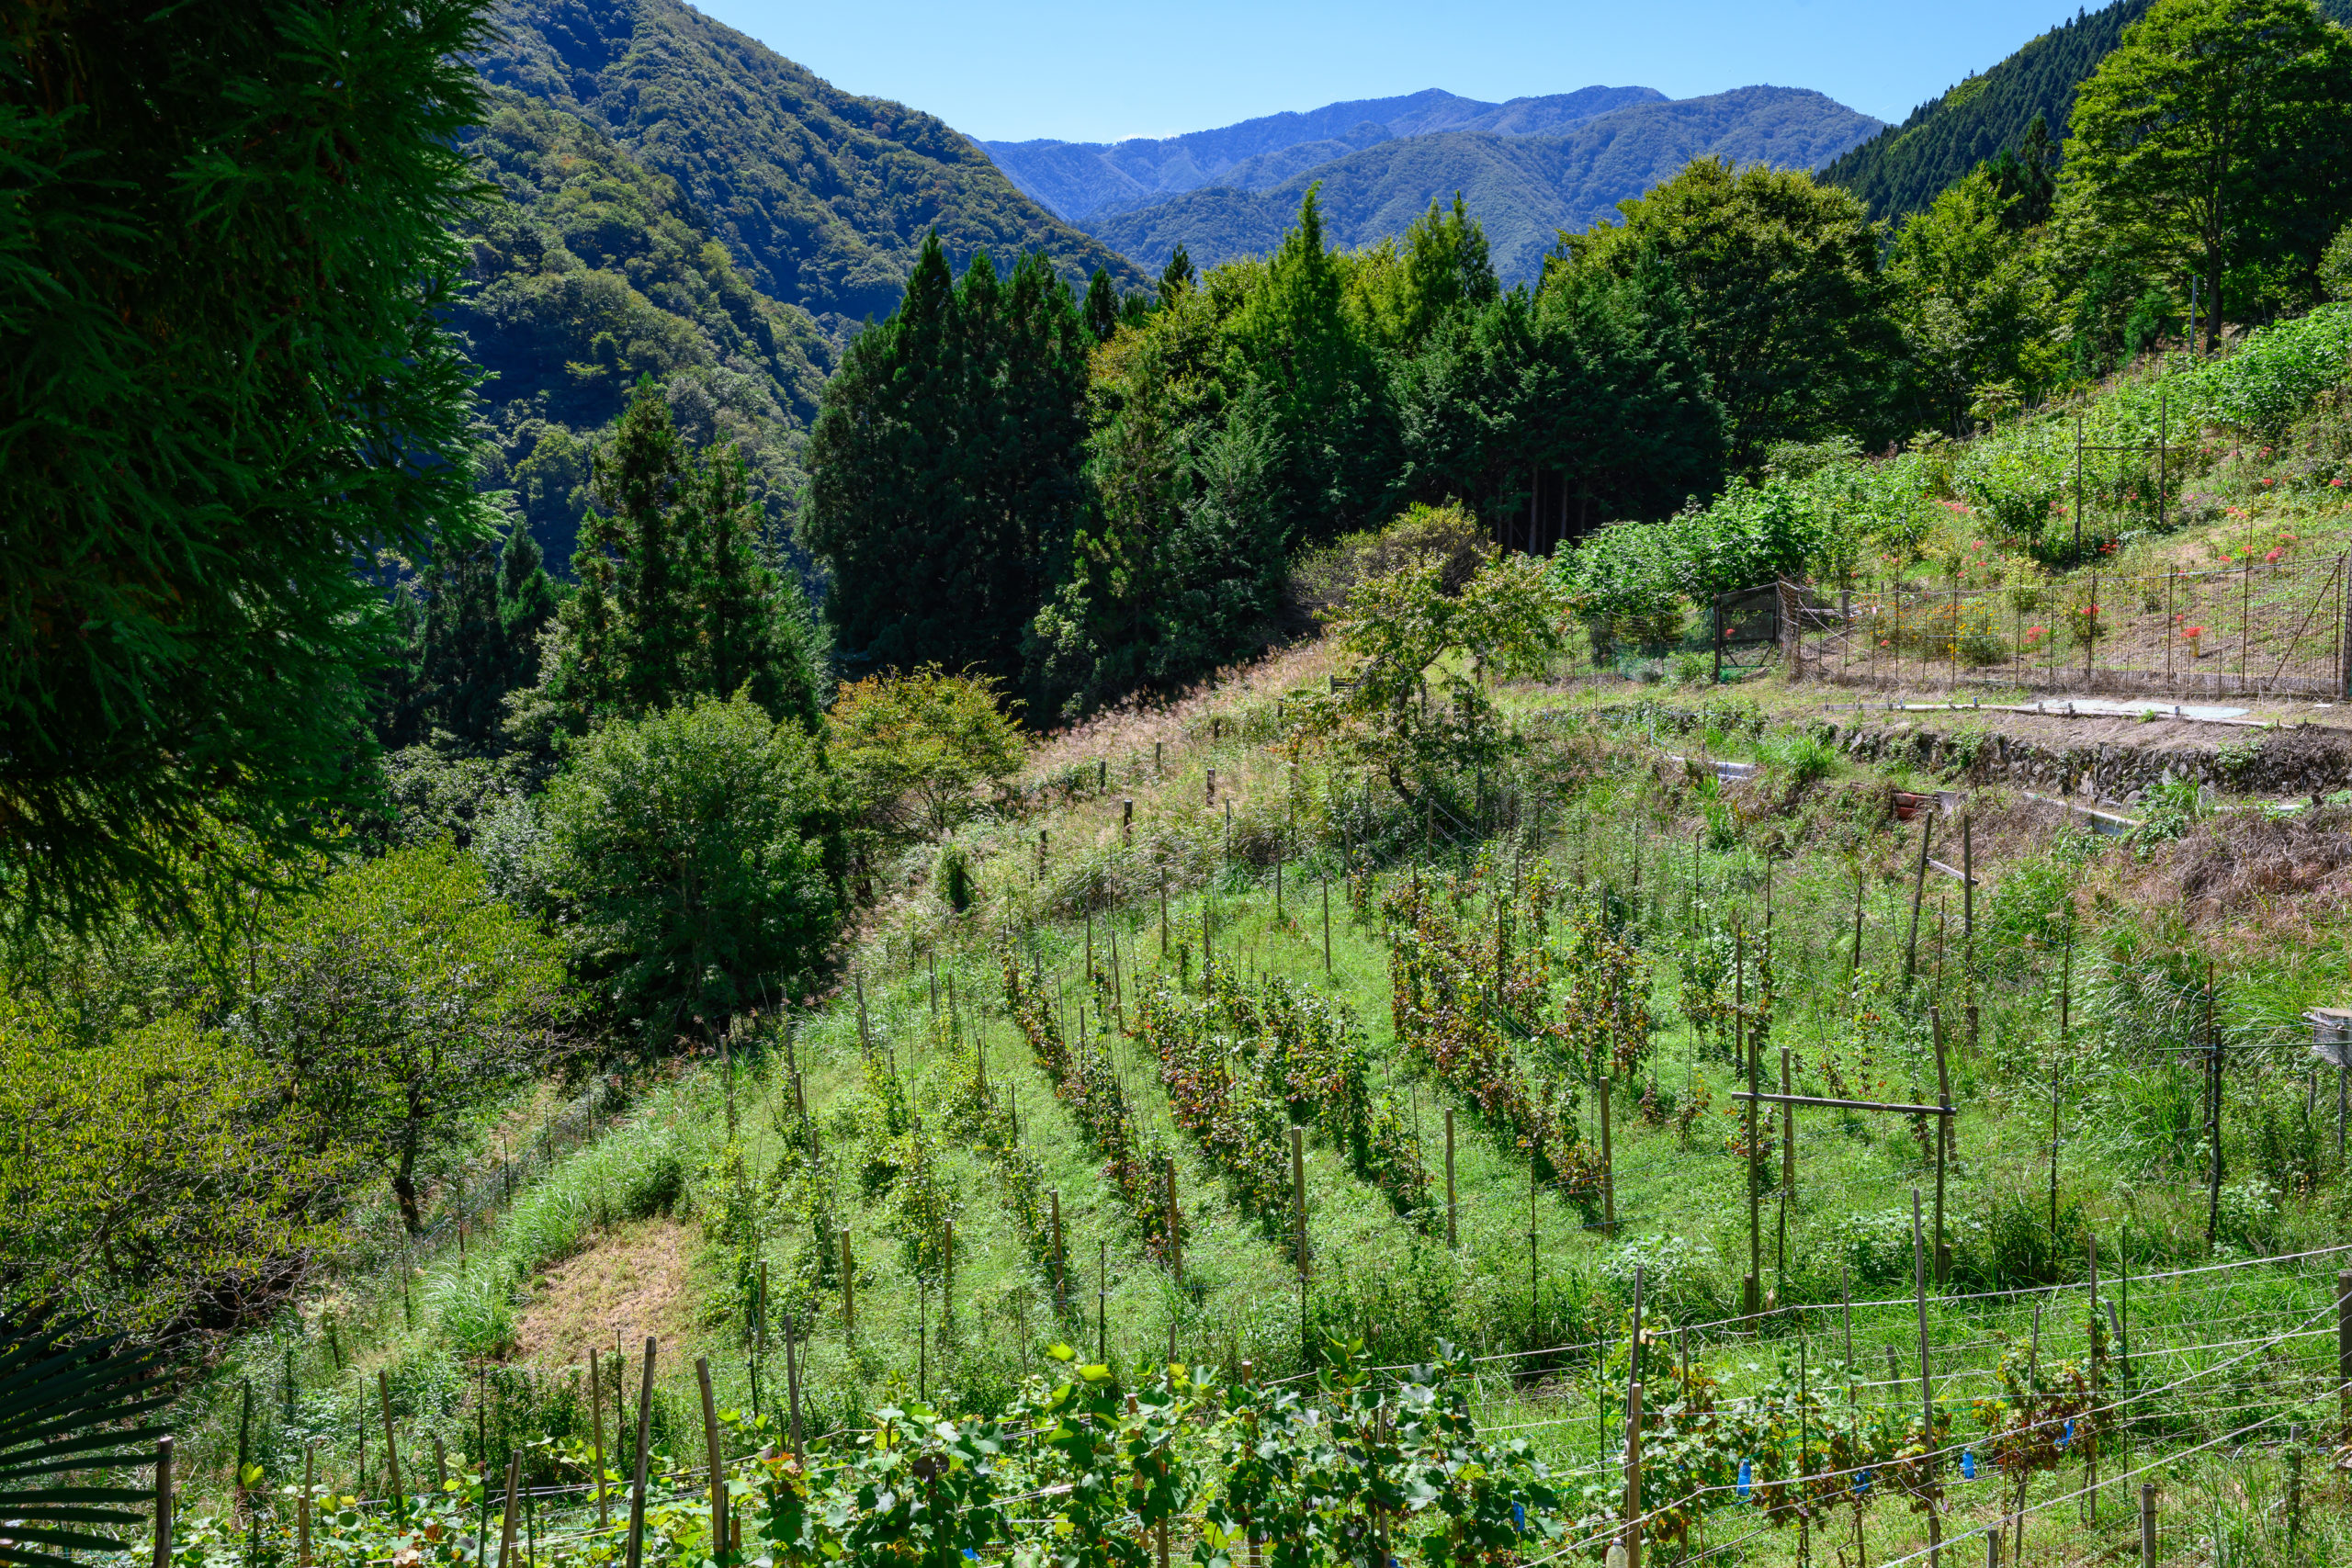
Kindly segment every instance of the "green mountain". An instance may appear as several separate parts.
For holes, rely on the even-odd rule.
[[[1847,187],[1866,202],[1873,217],[1891,220],[1925,209],[1942,190],[1984,161],[2021,141],[2036,114],[2044,118],[2052,142],[2063,141],[2077,87],[2118,43],[2124,29],[2146,12],[2150,0],[2117,0],[2112,4],[2059,25],[1982,73],[1970,76],[1939,97],[1918,107],[1909,117],[1835,159],[1823,173],[1823,179]]]
[[[1631,104],[1664,99],[1654,88],[1592,86],[1569,93],[1487,103],[1433,89],[1396,97],[1343,102],[1300,113],[1288,112],[1165,139],[1135,138],[1111,144],[1041,141],[981,143],[1019,187],[1066,219],[1079,221],[1148,206],[1181,193],[1214,186],[1262,191],[1298,173],[1380,141],[1451,130],[1484,130],[1504,135],[1554,134]]]
[[[779,524],[802,482],[797,453],[836,347],[808,312],[757,291],[672,177],[646,168],[596,126],[511,89],[492,86],[491,110],[469,145],[501,197],[479,208],[467,234],[472,260],[454,323],[491,378],[481,391],[495,456],[484,481],[512,491],[552,565],[563,567],[571,554],[591,437],[619,414],[639,375],[662,379],[677,423],[696,441],[732,440],[744,453],[756,498]]]
[[[893,307],[925,233],[935,226],[957,267],[983,248],[1006,265],[1026,252],[1044,251],[1077,283],[1101,265],[1125,288],[1142,289],[1149,281],[1138,268],[1046,212],[1015,188],[974,143],[936,118],[888,101],[847,95],[759,43],[675,0],[509,0],[497,16],[502,34],[479,59],[483,76],[576,115],[606,132],[644,166],[674,179],[753,287],[775,300],[803,308],[835,329]]]
[[[1216,186],[1090,223],[1090,231],[1125,254],[1150,260],[1165,256],[1181,242],[1199,265],[1271,252],[1294,219],[1307,185],[1318,184],[1326,233],[1335,244],[1355,248],[1398,235],[1431,204],[1459,192],[1486,230],[1497,272],[1506,282],[1535,278],[1559,231],[1577,230],[1613,215],[1615,203],[1641,193],[1702,155],[1810,169],[1878,130],[1881,123],[1809,90],[1753,86],[1706,97],[1641,104],[1617,110],[1556,137],[1454,131],[1384,141],[1295,175],[1263,192]]]

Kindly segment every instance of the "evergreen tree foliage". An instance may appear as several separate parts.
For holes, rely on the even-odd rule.
[[[16,10],[0,60],[0,157],[10,191],[0,211],[0,914],[17,924],[96,925],[123,908],[186,918],[209,885],[280,876],[368,795],[366,672],[394,650],[382,594],[352,568],[381,552],[424,559],[483,537],[491,519],[473,496],[468,424],[472,372],[443,324],[461,257],[451,230],[477,192],[456,139],[481,101],[468,57],[487,34],[481,0],[353,8],[319,0],[226,0],[170,9],[73,5]],[[218,853],[236,838],[272,852]]]
[[[1315,186],[1308,186],[1295,223],[1223,328],[1238,365],[1226,373],[1233,382],[1254,381],[1262,390],[1276,515],[1285,520],[1293,544],[1317,543],[1385,517],[1393,507],[1396,449],[1395,417],[1376,346],[1349,309],[1346,267],[1326,246]]]
[[[2199,278],[2202,285],[2207,351],[2215,346],[2223,316],[2314,294],[2316,266],[2327,241],[2352,210],[2352,38],[2325,20],[2310,0],[2157,0],[2081,90],[2066,150],[2064,192],[2104,246]]]
[[[1459,310],[1442,320],[1424,351],[1399,368],[1398,388],[1408,490],[1427,501],[1454,496],[1477,504],[1491,519],[1515,515],[1525,504],[1530,469],[1539,468],[1563,475],[1578,530],[1614,519],[1663,516],[1692,495],[1711,495],[1722,483],[1727,433],[1689,328],[1689,312],[1679,284],[1663,259],[1653,254],[1622,276],[1597,269],[1558,271],[1537,296],[1518,288],[1478,310]]]
[[[444,734],[466,752],[492,753],[503,749],[507,697],[537,680],[539,637],[556,613],[558,599],[526,522],[518,518],[497,550],[487,544],[448,551],[429,566],[417,584],[402,583],[396,592],[397,615],[405,636],[406,660],[388,684],[385,716],[377,732],[388,750],[426,743]]]
[[[1004,280],[982,254],[957,283],[936,237],[924,244],[899,310],[858,336],[831,383],[808,452],[813,479],[799,536],[832,576],[825,608],[846,661],[859,669],[910,669],[928,663],[1018,680],[1023,632],[1062,575],[1087,500],[1082,473],[1089,333],[1067,286],[1040,256],[1025,257]]]
[[[1624,221],[1566,237],[1566,266],[1631,277],[1655,257],[1670,268],[1690,306],[1690,334],[1729,423],[1734,462],[1747,466],[1772,444],[1844,430],[1870,443],[1885,435],[1888,393],[1899,363],[1900,343],[1886,314],[1887,289],[1881,265],[1881,232],[1853,195],[1799,172],[1756,166],[1738,171],[1707,157],[1636,199],[1619,204]]]
[[[813,729],[819,722],[818,680],[798,626],[797,584],[781,579],[758,558],[758,521],[740,457],[729,447],[695,454],[678,437],[662,389],[648,378],[641,382],[614,434],[593,460],[595,509],[584,520],[573,570],[580,584],[557,615],[537,704],[526,723],[557,723],[575,733],[617,719],[642,717],[699,696],[745,696],[768,716]]]
[[[1106,341],[1120,325],[1120,300],[1106,271],[1098,267],[1091,279],[1082,308],[1082,312],[1086,327],[1097,342]]]
[[[2037,112],[2017,146],[2004,149],[1984,165],[1999,196],[2005,198],[2004,225],[2014,232],[2041,227],[2052,216],[2057,188],[2056,169],[2058,150],[2052,141],[2045,117]]]
[[[1194,287],[1197,274],[1183,244],[1180,243],[1174,248],[1158,280],[1158,301],[1164,308],[1172,306],[1177,297]]]
[[[1871,218],[1891,221],[1922,209],[1975,166],[2010,149],[2022,158],[2036,118],[2043,122],[2046,136],[2064,141],[2078,88],[2120,39],[2125,29],[2147,12],[2151,0],[2113,0],[2109,5],[2063,22],[1997,63],[1916,108],[1906,118],[1832,160],[1820,172],[1821,182],[1849,189],[1863,201]]]

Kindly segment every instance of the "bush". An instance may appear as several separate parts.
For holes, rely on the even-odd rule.
[[[1385,527],[1347,535],[1327,547],[1303,556],[1291,571],[1288,592],[1295,606],[1321,622],[1343,605],[1357,584],[1387,574],[1410,562],[1432,559],[1440,564],[1442,592],[1455,596],[1495,553],[1485,524],[1457,502],[1436,507],[1416,503]]]
[[[840,820],[835,790],[812,739],[796,723],[773,721],[745,696],[723,702],[705,698],[639,721],[615,722],[582,741],[547,793],[543,813],[557,857],[553,893],[573,938],[574,965],[604,990],[616,1012],[657,1045],[707,1020],[715,1024],[763,998],[806,990],[840,922]]]
[[[1616,1289],[1616,1293],[1630,1300],[1636,1267],[1641,1270],[1645,1303],[1686,1311],[1713,1312],[1723,1304],[1719,1299],[1720,1254],[1706,1241],[1668,1234],[1652,1234],[1627,1241],[1603,1258],[1599,1271]]]

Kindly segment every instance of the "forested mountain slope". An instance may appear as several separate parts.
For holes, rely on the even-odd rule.
[[[514,491],[549,561],[560,568],[571,560],[591,436],[620,413],[636,378],[649,373],[662,382],[675,419],[698,445],[731,440],[744,455],[755,498],[776,522],[801,481],[798,448],[834,358],[834,346],[808,312],[759,293],[671,177],[648,169],[593,124],[512,89],[492,87],[490,113],[469,144],[502,197],[480,207],[468,234],[470,271],[455,321],[472,358],[492,375],[481,391],[498,457],[484,482]]]
[[[1396,97],[1341,102],[1301,113],[1283,113],[1166,139],[1135,138],[1114,143],[1076,143],[1045,140],[981,143],[1016,185],[1053,210],[1074,221],[1147,206],[1170,196],[1216,184],[1244,190],[1265,190],[1298,172],[1380,141],[1453,130],[1484,130],[1504,135],[1555,134],[1623,107],[1664,99],[1654,88],[1591,86],[1568,93],[1514,99],[1498,105],[1433,89]]]
[[[1103,218],[1089,228],[1122,254],[1150,260],[1182,243],[1202,265],[1271,251],[1295,213],[1307,185],[1320,183],[1326,232],[1334,243],[1357,247],[1400,234],[1431,203],[1459,193],[1486,231],[1496,271],[1506,282],[1535,277],[1558,231],[1582,229],[1702,156],[1809,169],[1876,130],[1880,123],[1810,90],[1754,85],[1707,97],[1641,104],[1608,114],[1557,138],[1455,131],[1385,141],[1295,175],[1262,193],[1212,186],[1142,210]]]
[[[1894,219],[1925,209],[1939,192],[1984,161],[2020,143],[2036,115],[2043,117],[2052,144],[2063,142],[2077,88],[2119,41],[2124,28],[2146,13],[2150,0],[2114,0],[2113,4],[2061,24],[1982,73],[1973,74],[1939,97],[1918,107],[1908,118],[1841,155],[1824,171],[1825,181],[1844,186],[1864,200],[1874,218]]]
[[[889,101],[847,95],[758,42],[673,0],[510,0],[497,14],[502,33],[480,57],[482,74],[598,125],[647,167],[675,179],[756,289],[842,326],[894,306],[924,234],[935,227],[958,266],[981,249],[1006,260],[1040,250],[1079,283],[1100,265],[1125,288],[1143,287],[1144,274],[1023,197],[972,142],[935,118]]]

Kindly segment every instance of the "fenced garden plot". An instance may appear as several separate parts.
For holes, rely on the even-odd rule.
[[[2231,570],[2132,573],[2088,571],[2053,582],[1960,590],[1889,582],[1808,595],[1798,668],[1813,679],[1874,685],[2110,691],[2188,698],[2222,694],[2340,697],[2351,691],[2352,622],[2347,617],[2346,557],[2250,562]]]

